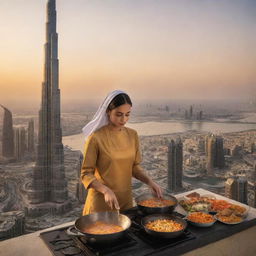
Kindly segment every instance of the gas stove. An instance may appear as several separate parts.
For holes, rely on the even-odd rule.
[[[172,255],[178,255],[175,251],[175,247],[195,238],[194,234],[187,230],[180,237],[169,239],[158,239],[147,234],[141,225],[141,220],[144,216],[136,207],[125,212],[126,215],[130,218],[132,223],[125,237],[117,242],[110,244],[93,245],[87,242],[85,238],[81,237],[71,237],[67,235],[66,231],[68,227],[46,232],[40,234],[40,236],[44,241],[54,256],[63,256],[67,255],[80,256],[99,256],[103,255],[110,256],[120,255],[124,256],[128,256],[165,255],[166,250],[173,249]],[[174,212],[173,214],[180,217],[180,214]]]

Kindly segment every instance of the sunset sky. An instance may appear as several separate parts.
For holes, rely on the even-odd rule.
[[[124,89],[135,99],[201,99],[246,98],[256,94],[256,14],[256,0],[146,0],[57,0],[57,31],[59,35],[60,88],[63,100],[83,100],[98,99],[104,97],[109,90],[116,89]],[[40,102],[41,85],[43,78],[43,45],[45,41],[46,0],[0,0],[0,57],[0,102],[8,105],[8,102],[18,101],[24,104]]]

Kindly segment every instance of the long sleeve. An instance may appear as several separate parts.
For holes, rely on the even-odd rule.
[[[142,162],[140,150],[140,145],[138,135],[136,131],[135,140],[135,145],[136,149],[135,160],[133,166],[132,173],[133,177],[136,177],[136,174],[140,172],[143,172],[143,168],[140,166],[141,160]]]
[[[98,154],[98,147],[96,139],[93,137],[93,133],[91,136],[89,136],[85,144],[84,158],[81,171],[81,177],[80,175],[83,184],[85,185],[86,190],[91,183],[91,182],[97,178],[94,176],[96,165]]]
[[[140,166],[141,159],[139,147],[139,139],[135,130],[125,127],[120,131],[111,130],[107,124],[93,133],[91,137],[88,138],[85,146],[84,159],[81,172],[81,179],[86,189],[89,188],[84,208],[83,215],[103,211],[110,211],[111,209],[105,201],[103,194],[90,185],[96,178],[96,180],[112,190],[115,194],[121,210],[125,210],[130,208],[133,206],[132,195],[132,176],[145,180],[144,178],[143,171]]]

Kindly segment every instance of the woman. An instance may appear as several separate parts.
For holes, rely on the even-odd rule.
[[[84,159],[81,172],[81,179],[86,189],[88,189],[88,194],[82,215],[103,211],[109,211],[117,209],[124,210],[128,209],[132,207],[132,193],[131,184],[132,176],[146,184],[156,193],[158,197],[162,196],[162,189],[146,175],[140,165],[141,159],[138,136],[136,131],[124,126],[129,118],[132,106],[132,103],[128,95],[122,91],[117,90],[110,93],[99,108],[92,120],[82,129],[86,137]]]

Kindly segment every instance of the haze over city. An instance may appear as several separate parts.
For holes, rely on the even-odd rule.
[[[255,73],[256,55],[254,48],[256,42],[255,27],[255,21],[256,1],[236,1],[232,0],[220,1],[150,1],[89,1],[79,0],[73,1],[63,0],[57,2],[58,14],[59,51],[60,71],[60,87],[63,101],[75,100],[80,101],[101,100],[110,90],[120,88],[126,91],[135,99],[141,100],[146,99],[190,99],[248,99],[254,96],[256,77]],[[45,38],[45,0],[14,0],[10,1],[0,0],[0,30],[2,37],[0,44],[1,64],[0,62],[1,87],[0,102],[6,105],[19,104],[23,106],[40,103],[41,84],[43,80],[43,64],[44,60],[43,45]]]
[[[191,255],[219,254],[254,255],[256,248],[253,240],[256,230],[256,149],[255,38],[255,1],[143,0],[76,1],[60,0],[0,0],[0,32],[3,39],[0,43],[0,87],[0,238],[2,251],[11,256],[18,254],[30,256],[37,252],[41,255],[139,255],[179,255],[187,252]],[[124,119],[119,115],[123,105],[119,100],[126,97],[122,95],[101,105],[101,114],[94,114],[99,104],[109,91],[122,88],[131,96],[133,104],[127,98],[125,102],[132,105],[132,115]],[[164,237],[151,236],[154,229],[147,231],[144,221],[149,213],[158,212],[160,206],[162,216],[172,222],[168,231],[164,223],[155,225],[164,228]],[[101,230],[110,219],[112,231],[93,238],[94,232],[85,229],[94,224]],[[115,209],[108,208],[108,192],[115,198]],[[149,192],[156,189],[163,192],[162,202]],[[115,234],[112,220],[118,220],[118,227],[127,228]],[[85,125],[92,128],[90,135],[81,132]],[[128,120],[121,126],[112,120]],[[97,240],[110,234],[110,240]],[[75,235],[74,230],[82,232],[85,236]],[[111,109],[109,118],[103,108]],[[101,216],[114,216],[106,219],[101,223]],[[81,219],[86,226],[78,228]],[[194,213],[199,219],[189,219]],[[179,224],[183,229],[173,230]],[[119,237],[124,230],[126,237]],[[231,243],[239,246],[234,249]],[[55,227],[50,231],[46,228]]]

